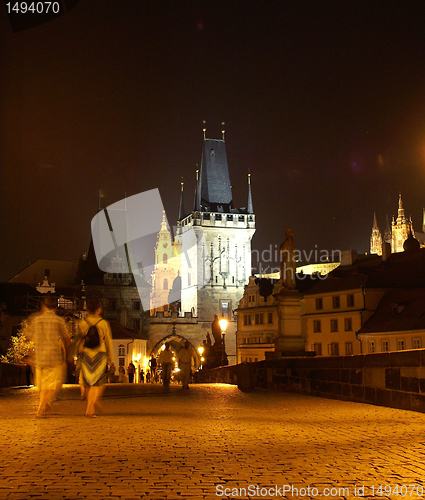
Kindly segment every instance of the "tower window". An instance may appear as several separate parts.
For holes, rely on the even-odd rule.
[[[163,264],[167,264],[168,260],[168,258],[167,254],[164,253],[162,257],[163,263]]]
[[[163,290],[168,290],[168,279],[164,279],[163,282]]]

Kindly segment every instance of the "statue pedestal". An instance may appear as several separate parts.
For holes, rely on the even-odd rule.
[[[305,339],[302,328],[302,317],[301,302],[302,296],[297,290],[283,289],[276,296],[278,304],[279,318],[279,336],[277,340],[276,350],[282,353],[301,352],[305,351]]]

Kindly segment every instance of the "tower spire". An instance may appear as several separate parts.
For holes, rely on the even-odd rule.
[[[383,241],[382,236],[377,222],[376,213],[375,211],[373,217],[373,222],[370,241],[370,253],[373,254],[382,255],[382,247]]]
[[[206,137],[206,130],[207,132],[206,124],[206,120],[203,120],[202,125],[203,123],[202,133],[203,131],[203,138],[205,141]]]
[[[373,217],[373,224],[372,229],[379,229],[377,221],[376,212],[374,212]]]
[[[198,201],[198,195],[199,175],[199,170],[200,169],[196,168],[195,175],[195,189],[194,194],[193,211],[197,211],[199,210]],[[195,165],[198,167],[198,164]]]
[[[397,222],[400,223],[404,222],[405,216],[405,212],[403,204],[402,197],[401,193],[399,194],[398,209],[398,213]]]
[[[221,129],[222,137],[223,142],[225,139],[225,122],[221,122],[221,126],[222,130]]]
[[[181,179],[180,186],[181,184],[180,195],[179,207],[178,216],[178,220],[180,220],[184,217],[185,213],[184,206],[184,182],[182,177]]]
[[[250,214],[254,213],[253,212],[253,204],[251,186],[251,174],[252,173],[248,172],[248,195],[247,212]]]

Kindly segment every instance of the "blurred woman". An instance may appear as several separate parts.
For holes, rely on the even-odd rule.
[[[102,306],[99,298],[87,298],[87,308],[88,314],[85,319],[79,321],[79,327],[81,338],[80,342],[81,380],[86,389],[86,396],[87,400],[86,417],[96,417],[96,407],[104,391],[104,385],[107,381],[108,374],[107,369],[108,364],[112,364],[112,337],[109,323],[102,316]]]

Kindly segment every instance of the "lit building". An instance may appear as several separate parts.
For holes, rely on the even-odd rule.
[[[362,352],[367,353],[397,351],[408,349],[419,349],[425,347],[425,288],[412,288],[410,289],[394,289],[387,292],[379,303],[375,312],[359,331],[359,336],[362,346]]]
[[[382,255],[382,251],[383,239],[377,222],[376,213],[374,213],[372,229],[372,232],[370,240],[370,253],[373,254]]]
[[[349,355],[361,353],[361,346],[356,334],[366,319],[372,314],[384,292],[380,288],[366,288],[367,276],[360,274],[358,276],[350,275],[345,277],[335,276],[330,276],[326,280],[318,282],[304,295],[303,306],[303,320],[306,336],[306,351],[312,351],[317,355]]]
[[[391,253],[403,252],[403,245],[410,233],[419,241],[422,247],[425,247],[425,210],[424,208],[422,231],[414,231],[412,218],[405,215],[405,210],[401,194],[400,193],[398,201],[398,207],[397,216],[392,218],[391,226],[390,228],[387,221],[387,227],[383,235],[380,231],[375,213],[374,212],[373,222],[370,240],[370,253],[373,254],[382,255],[383,251],[383,245],[386,243],[390,244],[391,248]]]
[[[151,278],[150,314],[154,316],[157,311],[168,311],[170,302],[170,295],[174,282],[178,275],[180,264],[180,258],[178,249],[173,241],[172,235],[167,222],[166,216],[164,211],[160,230],[157,236],[157,241],[155,247],[155,263]]]
[[[245,287],[244,294],[239,303],[237,319],[237,363],[261,361],[265,359],[268,352],[275,352],[276,348],[276,342],[279,335],[278,304],[273,293],[275,284],[278,280],[272,280],[265,278],[258,278],[251,276],[248,283]]]

